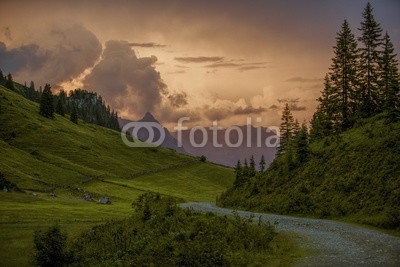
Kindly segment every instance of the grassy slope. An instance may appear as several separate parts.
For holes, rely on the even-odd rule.
[[[221,197],[220,204],[227,206],[239,206],[243,208],[280,213],[312,215],[337,218],[344,217],[350,221],[368,224],[379,227],[390,229],[400,228],[400,122],[388,124],[383,113],[373,118],[359,122],[356,127],[340,135],[338,140],[334,137],[328,137],[311,145],[312,155],[306,163],[289,171],[286,158],[282,157],[276,160],[270,167],[267,173],[253,179],[251,183],[244,187],[236,190],[230,190]]]
[[[12,182],[25,192],[34,192],[38,195],[10,192],[0,192],[0,221],[2,228],[0,235],[0,256],[3,266],[15,266],[26,265],[32,246],[32,233],[35,229],[44,228],[55,222],[59,223],[71,233],[78,233],[81,228],[87,227],[111,218],[121,218],[132,212],[131,203],[139,195],[146,191],[153,191],[181,198],[187,201],[213,201],[217,195],[231,184],[233,179],[233,172],[227,168],[197,161],[193,158],[162,148],[130,148],[124,145],[118,132],[98,126],[84,123],[80,121],[79,125],[72,124],[67,117],[56,116],[54,120],[43,118],[38,113],[38,105],[5,88],[0,85],[0,171]],[[102,205],[82,200],[84,191],[91,193],[96,199],[104,195],[110,196],[113,201],[113,205]],[[145,171],[169,167],[169,169],[128,179],[125,177]],[[49,197],[48,192],[55,192],[57,197]]]

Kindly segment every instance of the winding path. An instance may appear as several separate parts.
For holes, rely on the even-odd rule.
[[[261,220],[276,223],[276,227],[278,231],[285,231],[299,235],[301,239],[299,243],[302,248],[310,252],[310,256],[305,257],[300,259],[296,265],[301,266],[400,266],[400,238],[392,236],[372,230],[340,222],[318,219],[303,218],[280,215],[260,213],[256,213],[244,211],[236,211],[241,217],[248,217],[253,214],[257,218],[261,217]],[[196,202],[180,204],[182,208],[191,208],[198,211],[205,212],[212,212],[223,215],[230,215],[235,210],[217,207],[214,203]]]

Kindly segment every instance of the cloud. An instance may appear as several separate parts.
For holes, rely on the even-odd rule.
[[[157,48],[166,47],[166,45],[154,43],[155,42],[148,42],[146,43],[129,43],[129,46],[134,47],[153,48]]]
[[[180,107],[185,106],[188,104],[187,95],[185,92],[173,92],[175,93],[171,93],[168,95],[168,99],[172,106],[175,107]]]
[[[236,109],[235,109],[233,113],[236,115],[246,115],[257,114],[261,114],[261,113],[266,111],[266,109],[262,107],[255,108],[252,106],[248,106],[244,108],[240,107]]]
[[[175,67],[187,69],[191,68],[190,67],[182,65],[175,65]]]
[[[209,121],[221,120],[231,116],[232,114],[232,112],[230,110],[226,109],[214,108],[210,108],[206,106],[205,107],[204,115],[205,115],[207,119],[211,120]]]
[[[180,62],[187,63],[198,63],[215,62],[221,61],[225,58],[223,57],[215,56],[211,57],[200,56],[196,57],[175,57],[175,60]]]
[[[242,66],[244,67],[239,67],[238,70],[242,71],[246,71],[260,69],[264,69],[268,67],[262,66]]]
[[[270,106],[269,109],[274,110],[279,110],[280,108],[276,105],[274,104]]]
[[[88,76],[86,76],[83,82],[86,88],[97,91],[107,99],[112,107],[125,113],[141,116],[147,111],[152,112],[156,109],[156,106],[161,104],[163,95],[167,94],[167,87],[161,78],[160,73],[156,71],[155,66],[157,60],[156,56],[138,58],[128,42],[111,40],[106,42],[101,61],[96,65]]]
[[[6,38],[7,40],[12,41],[13,38],[12,37],[11,31],[9,26],[4,27],[2,28],[3,34]]]
[[[6,47],[5,44],[0,42],[0,67],[6,72],[11,72],[15,80],[24,81],[34,80],[38,84],[50,83],[54,88],[67,81],[74,79],[86,69],[93,66],[100,56],[102,48],[100,42],[94,34],[80,24],[68,25],[61,25],[53,24],[48,26],[43,35],[35,42],[13,47]]]
[[[177,70],[179,71],[166,72],[166,74],[183,74],[187,72],[183,70]]]
[[[316,82],[322,81],[323,79],[316,78],[312,79],[300,77],[301,76],[295,76],[297,77],[293,77],[286,80],[286,82],[297,82],[301,83]]]
[[[305,111],[306,109],[306,107],[304,106],[300,106],[296,103],[293,103],[289,104],[289,107],[291,111]]]
[[[269,63],[267,62],[244,62],[244,60],[240,59],[237,60],[234,59],[227,61],[218,62],[204,66],[206,68],[216,69],[223,68],[233,68],[240,71],[248,71],[253,70],[264,69],[268,67],[265,65]],[[236,62],[241,62],[239,63],[234,63]]]

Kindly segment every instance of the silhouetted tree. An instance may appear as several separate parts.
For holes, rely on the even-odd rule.
[[[298,161],[300,164],[305,162],[308,157],[310,152],[309,149],[309,142],[308,129],[306,123],[304,122],[301,126],[300,130],[299,131],[296,136],[295,143],[295,149]]]
[[[381,76],[380,85],[381,93],[380,91],[381,105],[384,110],[390,111],[396,109],[394,108],[399,107],[399,95],[400,87],[398,66],[398,62],[396,58],[397,55],[394,52],[394,48],[389,36],[387,32],[385,33],[383,45],[384,48],[380,62]]]
[[[379,23],[377,23],[372,13],[373,9],[370,3],[368,3],[362,15],[363,16],[363,20],[359,29],[363,34],[358,38],[362,45],[359,50],[360,52],[359,73],[360,77],[360,85],[358,95],[360,98],[360,116],[367,117],[374,115],[379,109],[379,73],[379,63],[381,55],[379,49],[382,44],[382,39],[381,34],[382,30]]]
[[[48,84],[46,84],[40,99],[40,109],[39,113],[43,116],[47,118],[54,118],[54,110],[53,97],[51,89],[51,86]]]
[[[15,91],[15,87],[13,79],[11,74],[10,72],[7,76],[6,82],[5,86],[11,90]]]
[[[251,177],[255,176],[256,172],[256,166],[254,157],[253,154],[250,158],[249,165],[249,176]]]
[[[236,165],[235,166],[234,170],[235,174],[235,178],[234,185],[236,187],[240,186],[242,182],[242,178],[243,172],[242,166],[240,160],[238,160]]]
[[[266,164],[265,160],[264,155],[261,155],[261,158],[259,164],[259,170],[260,172],[264,172]]]
[[[350,116],[355,110],[355,103],[356,99],[355,90],[358,85],[357,74],[358,53],[356,40],[346,20],[345,20],[340,31],[337,35],[336,41],[336,45],[334,48],[334,56],[332,59],[330,78],[330,83],[332,87],[332,92],[333,94],[330,100],[332,106],[332,110],[335,115],[335,123],[339,129],[345,130],[351,127],[352,121]]]
[[[65,114],[64,106],[62,102],[61,98],[58,98],[56,108],[56,113],[57,113],[62,116],[66,115]]]
[[[70,117],[70,121],[76,124],[78,124],[78,115],[76,107],[73,107]]]
[[[277,150],[277,155],[279,155],[283,154],[286,150],[287,146],[292,139],[293,138],[294,130],[295,125],[293,116],[292,114],[288,103],[287,102],[283,110],[282,114],[280,130],[280,145]]]

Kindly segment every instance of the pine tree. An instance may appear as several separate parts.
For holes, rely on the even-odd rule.
[[[315,140],[329,135],[333,133],[334,129],[334,125],[335,119],[334,115],[337,110],[337,106],[332,104],[336,102],[335,95],[333,89],[331,85],[328,74],[325,76],[324,89],[321,93],[321,96],[317,99],[319,103],[317,110],[314,114],[311,123],[311,138]]]
[[[259,170],[260,172],[264,172],[265,171],[265,167],[266,163],[265,160],[264,155],[262,155],[259,163]]]
[[[249,165],[249,176],[251,177],[255,176],[256,172],[256,166],[254,157],[253,154],[250,158]]]
[[[1,69],[0,70],[0,83],[3,84],[1,83],[5,82],[4,74],[3,73]]]
[[[376,22],[372,13],[373,10],[370,3],[368,3],[362,15],[363,19],[360,30],[363,34],[357,39],[361,42],[362,46],[359,50],[360,54],[359,66],[360,84],[358,95],[360,103],[360,109],[359,114],[363,117],[369,117],[379,112],[379,88],[378,90],[379,82],[379,63],[381,55],[379,49],[382,44],[382,39],[381,34],[382,30],[379,23]]]
[[[65,116],[65,113],[64,106],[60,97],[58,97],[58,99],[56,107],[56,113],[57,113],[62,116]]]
[[[292,114],[288,103],[287,102],[284,109],[283,109],[281,121],[282,121],[280,128],[280,144],[277,150],[277,155],[279,155],[283,154],[286,150],[286,148],[289,143],[292,140],[293,136],[295,123],[294,125],[294,119]]]
[[[46,84],[40,99],[40,109],[39,113],[43,116],[47,118],[54,118],[54,112],[53,97],[51,89],[51,86],[48,84]]]
[[[16,90],[15,87],[11,73],[10,72],[7,76],[6,82],[5,86],[9,89],[14,91]]]
[[[242,170],[242,179],[244,179],[248,177],[249,175],[249,167],[248,163],[247,158],[245,158]]]
[[[396,58],[397,55],[394,52],[394,48],[389,36],[387,32],[384,37],[383,48],[384,48],[380,62],[381,75],[380,86],[381,90],[380,94],[381,104],[384,110],[390,111],[396,109],[396,107],[399,107],[399,93],[400,87],[398,67],[398,62]]]
[[[234,186],[236,187],[240,186],[242,182],[242,171],[243,173],[242,166],[240,160],[238,160],[236,165],[234,169],[235,175],[236,179],[235,177]]]
[[[72,109],[72,111],[70,117],[70,121],[76,124],[78,124],[78,115],[76,107],[74,106]]]
[[[330,82],[332,87],[332,93],[335,95],[330,99],[331,105],[334,105],[333,109],[336,114],[335,123],[339,129],[345,130],[351,127],[352,121],[350,116],[355,110],[354,102],[356,97],[355,94],[355,90],[358,85],[357,78],[357,64],[358,60],[357,43],[346,20],[345,20],[340,31],[337,35],[336,41],[336,45],[334,48],[334,56],[332,59],[330,78]]]
[[[306,123],[304,122],[301,127],[297,135],[296,136],[295,145],[295,149],[297,157],[297,159],[300,164],[305,162],[308,157],[310,152],[309,149],[309,141],[308,128]]]

